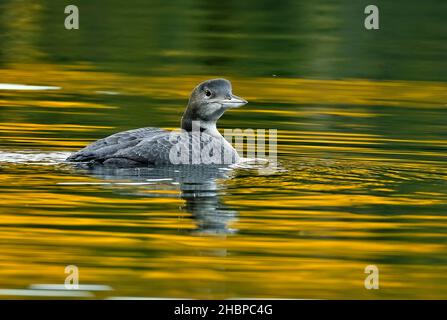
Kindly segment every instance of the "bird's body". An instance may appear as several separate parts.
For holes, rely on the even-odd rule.
[[[96,141],[67,158],[67,161],[74,162],[90,162],[93,164],[98,164],[122,167],[144,165],[187,164],[202,164],[207,162],[202,154],[206,147],[213,150],[221,150],[221,156],[213,163],[220,164],[237,162],[239,157],[236,151],[223,137],[215,137],[203,132],[197,135],[189,132],[182,132],[168,131],[157,128],[147,127],[117,133],[102,139]],[[170,151],[178,149],[186,151],[186,158],[181,159]],[[229,154],[229,161],[225,161],[224,156]]]
[[[192,93],[181,123],[182,131],[169,131],[158,128],[149,127],[120,132],[96,141],[68,157],[66,161],[75,162],[89,162],[95,164],[117,166],[122,167],[144,165],[182,164],[222,164],[238,162],[239,157],[235,149],[222,136],[216,128],[216,122],[227,109],[243,105],[247,102],[231,93],[231,84],[225,79],[214,79],[199,84]]]

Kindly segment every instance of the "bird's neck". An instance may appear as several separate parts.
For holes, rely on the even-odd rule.
[[[189,132],[204,132],[209,135],[220,138],[222,137],[216,126],[216,122],[214,121],[193,120],[193,119],[183,116],[181,123],[181,128],[186,131]]]

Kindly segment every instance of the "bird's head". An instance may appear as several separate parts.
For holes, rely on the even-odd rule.
[[[190,131],[192,121],[199,121],[203,127],[212,126],[223,114],[226,110],[239,107],[245,105],[247,101],[233,94],[231,83],[225,79],[212,79],[200,83],[192,92],[189,100],[188,105],[182,118],[182,129]]]

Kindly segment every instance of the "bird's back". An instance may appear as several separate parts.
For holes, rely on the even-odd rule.
[[[149,127],[145,128],[142,128],[116,133],[105,138],[96,141],[68,157],[66,161],[73,162],[87,162],[92,161],[103,162],[119,155],[123,155],[125,150],[128,150],[138,145],[142,141],[146,139],[150,140],[168,134],[168,131],[158,128]]]

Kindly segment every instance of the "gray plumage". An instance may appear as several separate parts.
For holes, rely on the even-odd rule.
[[[224,164],[237,162],[239,157],[236,151],[221,135],[216,127],[216,122],[227,109],[238,107],[247,103],[245,100],[232,94],[230,82],[224,79],[212,79],[199,84],[193,91],[182,119],[182,132],[172,132],[157,128],[141,128],[117,133],[96,141],[68,157],[67,162],[89,162],[93,164],[98,164],[122,167],[144,165],[180,164],[178,159],[183,151],[181,164],[185,164],[185,151],[190,164],[208,164],[210,157],[213,164]]]

